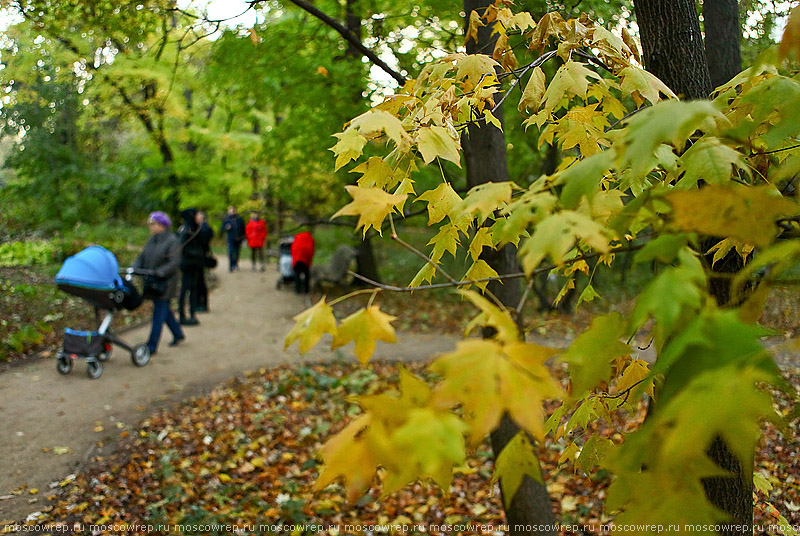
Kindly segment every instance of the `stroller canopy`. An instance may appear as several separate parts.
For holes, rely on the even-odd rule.
[[[89,289],[110,290],[124,288],[124,283],[119,274],[119,266],[116,257],[108,250],[100,246],[89,246],[75,255],[70,257],[65,260],[55,279],[56,284],[63,285],[70,285]]]

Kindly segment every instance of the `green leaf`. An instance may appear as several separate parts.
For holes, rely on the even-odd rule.
[[[605,234],[604,228],[598,223],[582,213],[571,211],[562,211],[546,218],[536,225],[534,234],[531,238],[527,239],[520,250],[520,255],[525,273],[530,275],[548,255],[556,265],[562,264],[566,256],[575,246],[578,239],[583,240],[596,251],[605,252],[609,251],[608,239]]]
[[[499,480],[503,494],[505,507],[509,507],[516,493],[526,476],[532,478],[535,482],[543,483],[543,479],[540,464],[534,448],[524,432],[520,432],[509,441],[497,457],[495,464],[495,471],[491,482],[495,482]]]
[[[600,383],[609,381],[611,372],[611,362],[620,357],[630,355],[631,348],[620,340],[625,335],[625,322],[617,312],[597,317],[592,322],[590,328],[577,337],[560,359],[568,364],[572,383],[572,398],[577,399]]]
[[[624,137],[625,149],[621,156],[623,168],[630,166],[633,177],[641,176],[646,172],[656,150],[662,143],[669,143],[680,149],[695,130],[702,129],[709,133],[715,130],[715,121],[724,121],[724,118],[711,102],[698,100],[685,102],[674,100],[661,101],[649,108],[633,116],[629,121]]]
[[[698,181],[702,180],[708,184],[728,184],[731,180],[734,168],[742,170],[749,174],[749,169],[741,153],[730,147],[722,144],[720,140],[712,137],[702,139],[695,144],[680,157],[680,166],[685,173],[676,186],[687,188],[693,188],[697,186]]]
[[[652,281],[638,297],[631,319],[632,330],[637,330],[651,317],[656,320],[654,334],[658,349],[678,328],[687,323],[699,312],[703,305],[706,280],[701,261],[689,250],[685,248],[678,253],[681,265],[667,268]]]
[[[611,452],[615,448],[615,444],[609,439],[592,435],[587,440],[581,450],[580,454],[577,459],[577,465],[587,473],[591,473],[593,468],[599,466],[604,466],[606,460]]]
[[[601,181],[612,166],[615,158],[613,150],[607,150],[593,155],[580,161],[557,175],[558,182],[564,184],[560,199],[565,208],[572,209],[576,208],[584,196],[590,203],[595,194],[600,188]]]
[[[426,408],[411,410],[406,423],[391,434],[391,440],[398,452],[404,452],[404,464],[410,466],[419,477],[430,477],[445,493],[449,491],[453,473],[453,467],[463,464],[466,457],[465,443],[463,435],[467,427],[460,419],[449,413],[442,414]]]
[[[580,306],[583,302],[589,302],[593,301],[597,298],[601,298],[600,293],[599,295],[591,284],[587,284],[587,285],[581,293],[578,299],[576,304],[576,308]]]
[[[683,250],[688,244],[689,240],[689,235],[685,234],[663,234],[648,242],[634,257],[634,264],[656,261],[666,264],[672,263],[678,256],[679,252]]]

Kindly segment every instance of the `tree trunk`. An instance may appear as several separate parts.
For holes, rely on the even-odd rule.
[[[737,0],[703,0],[703,12],[705,36],[705,52],[708,64],[712,86],[717,87],[729,81],[741,71],[740,38],[741,34]]]
[[[504,133],[493,125],[484,122],[479,125],[471,124],[462,137],[462,146],[464,150],[468,188],[488,182],[509,180],[506,152],[506,141]],[[506,510],[506,516],[511,535],[534,534],[532,530],[525,530],[525,526],[548,525],[553,528],[556,523],[546,486],[526,477]],[[516,250],[512,245],[484,256],[487,263],[501,275],[519,271]],[[511,280],[503,283],[493,282],[487,288],[507,306],[516,306],[521,299],[521,286],[519,280]],[[504,416],[500,426],[490,435],[495,458],[520,429],[508,416]],[[496,36],[491,35],[492,26],[479,28],[477,44],[473,39],[467,45],[467,53],[492,53]],[[470,14],[474,10],[481,14],[486,7],[492,4],[492,0],[464,0],[465,22],[469,24]],[[503,112],[501,106],[493,113],[499,121],[503,122]],[[539,531],[535,533],[556,535],[554,530],[549,532]]]
[[[646,68],[675,92],[684,98],[691,99],[707,98],[713,88],[699,27],[699,21],[693,0],[635,0],[634,6],[644,51]],[[729,477],[708,478],[703,480],[706,496],[710,502],[727,513],[736,522],[724,524],[727,529],[719,533],[725,536],[751,536],[753,519],[752,490],[752,464],[743,467],[720,437],[716,437],[708,451],[708,455],[718,466],[732,473]],[[711,276],[709,291],[720,306],[727,305],[730,297],[729,287],[730,279]],[[720,262],[714,269],[721,271],[735,271],[735,263]],[[702,246],[714,243],[713,239],[705,239]],[[736,526],[745,529],[740,531],[729,530]]]
[[[646,69],[657,76],[671,89],[683,99],[706,99],[712,90],[712,86],[705,55],[695,0],[635,0],[634,7],[642,44]]]
[[[372,245],[371,238],[364,238],[358,246],[357,251],[357,273],[376,282],[381,282],[378,266]]]

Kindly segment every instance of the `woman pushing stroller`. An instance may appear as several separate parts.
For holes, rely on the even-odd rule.
[[[148,218],[148,226],[151,234],[142,251],[133,264],[133,268],[147,270],[155,275],[145,279],[144,298],[153,300],[153,312],[151,332],[147,344],[152,355],[156,353],[164,323],[166,323],[173,337],[169,345],[174,346],[181,342],[185,337],[181,327],[170,308],[170,300],[176,297],[178,285],[178,273],[181,262],[181,248],[178,238],[171,230],[171,220],[163,211],[151,212]]]

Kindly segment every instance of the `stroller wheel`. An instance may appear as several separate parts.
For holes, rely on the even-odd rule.
[[[145,344],[140,344],[135,347],[131,353],[131,359],[134,364],[139,367],[143,367],[149,362],[150,358],[150,351],[149,347]]]
[[[111,358],[113,346],[109,343],[105,343],[103,351],[99,353],[97,357],[99,361],[104,362]]]
[[[72,360],[67,356],[59,356],[57,362],[57,369],[60,374],[65,375],[69,374],[71,372],[73,365]]]
[[[92,379],[98,379],[102,375],[103,369],[103,364],[99,361],[89,361],[87,364],[87,375]]]

